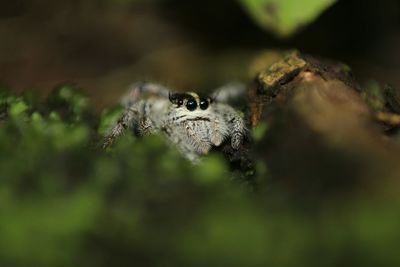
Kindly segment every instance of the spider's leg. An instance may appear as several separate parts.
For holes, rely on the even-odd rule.
[[[235,102],[239,100],[245,99],[246,92],[246,88],[245,84],[237,82],[233,82],[235,83],[229,83],[222,86],[218,88],[211,94],[211,98],[217,102],[224,103],[228,103]]]
[[[159,96],[164,98],[168,98],[170,90],[166,87],[159,84],[146,82],[138,82],[131,85],[128,90],[128,93],[122,98],[121,103],[124,107],[129,107],[133,105],[139,101],[143,96],[143,94]]]
[[[113,144],[113,143],[117,138],[123,134],[124,130],[132,126],[138,119],[138,114],[137,110],[132,107],[130,107],[125,110],[120,118],[117,122],[108,132],[104,139],[103,146],[103,148],[105,148]]]
[[[244,121],[241,116],[237,113],[235,111],[235,115],[233,115],[229,122],[230,122],[232,126],[231,129],[231,144],[232,148],[237,149],[238,149],[243,142],[244,135],[246,130]]]

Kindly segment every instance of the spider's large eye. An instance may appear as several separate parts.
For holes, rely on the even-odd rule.
[[[193,99],[189,99],[186,104],[186,107],[189,111],[193,111],[197,108],[197,104],[195,100]]]
[[[209,104],[208,100],[206,99],[201,99],[200,101],[200,105],[199,105],[202,110],[206,110],[208,108]]]

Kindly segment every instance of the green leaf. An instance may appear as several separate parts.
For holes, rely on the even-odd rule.
[[[288,37],[304,26],[314,21],[322,12],[335,3],[336,0],[306,0],[302,1],[298,0],[238,0],[244,7],[255,21],[261,27],[270,31],[281,37]]]

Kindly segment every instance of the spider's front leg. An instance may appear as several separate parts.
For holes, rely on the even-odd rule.
[[[242,143],[245,135],[246,130],[245,123],[239,112],[234,109],[231,105],[239,106],[243,105],[246,98],[246,87],[244,84],[235,82],[227,84],[215,90],[212,96],[213,100],[218,103],[217,109],[219,114],[222,114],[224,120],[228,126],[229,130],[229,135],[231,139],[231,145],[233,149],[238,149]]]
[[[231,147],[237,150],[243,142],[244,137],[246,129],[245,128],[245,124],[243,119],[236,111],[235,113],[230,115],[232,117],[228,120],[231,125]]]
[[[103,149],[113,144],[116,139],[123,134],[124,130],[134,125],[138,118],[138,114],[137,110],[132,107],[128,107],[123,113],[122,115],[114,126],[109,130],[104,139],[103,145]]]

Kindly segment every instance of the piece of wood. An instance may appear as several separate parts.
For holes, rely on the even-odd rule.
[[[400,168],[397,162],[400,158],[400,148],[398,142],[386,136],[376,122],[376,116],[366,104],[360,94],[360,88],[354,80],[348,67],[339,63],[326,62],[302,55],[296,51],[285,56],[279,61],[260,72],[253,87],[249,91],[249,98],[252,124],[267,123],[269,129],[260,144],[255,145],[255,153],[265,161],[271,174],[273,182],[287,187],[305,196],[314,196],[320,194],[326,194],[371,190],[388,185],[384,181],[396,182],[400,177]]]

